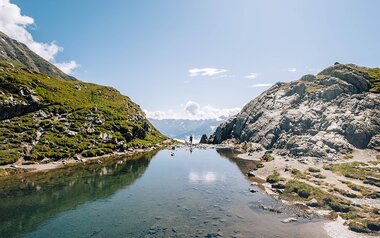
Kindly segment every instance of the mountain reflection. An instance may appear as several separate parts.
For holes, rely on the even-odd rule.
[[[219,148],[218,150],[217,148],[217,153],[222,157],[226,158],[230,161],[237,165],[240,171],[245,175],[246,175],[249,170],[257,168],[256,167],[257,162],[256,161],[243,159],[237,157],[237,152],[231,149],[227,148]]]
[[[122,188],[131,185],[144,174],[150,162],[150,159],[158,152],[152,152],[130,159],[107,160],[100,164],[96,163],[81,165],[76,165],[69,168],[14,177],[0,179],[0,221],[0,226],[1,236],[9,237],[13,237],[32,230],[47,219],[57,214],[75,207],[86,202],[109,197]]]

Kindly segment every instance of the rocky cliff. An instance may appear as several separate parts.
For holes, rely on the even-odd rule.
[[[33,71],[57,78],[67,79],[72,80],[76,80],[75,78],[64,73],[54,65],[45,60],[41,57],[29,49],[26,45],[8,37],[5,33],[0,32],[0,60],[5,60],[14,64],[18,64],[32,71]]]
[[[139,106],[113,88],[83,82],[75,80],[59,71],[52,73],[49,69],[55,70],[54,66],[36,55],[32,55],[32,61],[27,60],[28,64],[14,63],[22,53],[17,53],[17,57],[6,56],[1,52],[4,61],[0,61],[0,164],[13,163],[20,160],[25,163],[44,162],[80,156],[91,157],[111,153],[117,151],[123,151],[152,146],[166,139],[163,135],[152,126]],[[26,47],[12,40],[4,40],[21,48]],[[33,68],[33,62],[42,65],[47,66],[42,68]],[[28,49],[24,48],[24,52],[30,53]],[[58,78],[52,76],[58,72]]]
[[[306,75],[298,80],[288,83],[278,83],[247,104],[240,113],[219,126],[209,140],[216,144],[232,138],[238,142],[250,142],[259,143],[267,149],[277,149],[281,152],[295,156],[328,157],[333,157],[341,153],[349,153],[354,148],[364,149],[369,148],[380,151],[380,68],[369,68],[348,64],[336,64],[315,75]]]

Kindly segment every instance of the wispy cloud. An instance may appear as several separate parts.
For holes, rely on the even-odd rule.
[[[289,72],[293,73],[297,71],[297,69],[293,67],[294,68],[288,68],[288,72]]]
[[[226,69],[208,68],[192,68],[191,70],[190,68],[188,72],[190,77],[205,76],[213,76],[227,72],[227,70]]]
[[[273,85],[274,84],[266,83],[257,83],[259,84],[254,84],[249,87],[255,87],[253,88],[260,87],[268,87]]]
[[[236,76],[237,75],[227,74],[221,74],[219,75],[218,75],[212,78],[212,79],[225,78],[235,78]]]
[[[198,120],[211,119],[215,119],[219,120],[226,117],[229,117],[238,113],[242,108],[217,108],[210,106],[202,106],[198,103],[193,101],[188,101],[184,106],[182,111],[176,112],[172,110],[164,111],[156,111],[144,110],[148,118],[157,119],[187,119]]]
[[[12,38],[26,45],[33,51],[39,55],[43,58],[49,61],[54,64],[64,72],[69,73],[79,65],[74,61],[56,63],[55,58],[58,53],[63,51],[63,48],[54,42],[46,43],[38,42],[34,40],[30,32],[27,31],[27,26],[34,24],[34,19],[31,17],[22,15],[21,10],[17,5],[12,3],[8,0],[0,0],[0,30],[11,38]]]
[[[244,78],[251,79],[257,79],[259,75],[260,74],[255,73],[251,73],[248,75],[244,76]]]

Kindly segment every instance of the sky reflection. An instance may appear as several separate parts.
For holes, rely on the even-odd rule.
[[[223,181],[225,177],[213,171],[206,171],[200,172],[194,171],[190,171],[188,177],[190,183],[203,183],[208,184],[213,183],[217,181]]]

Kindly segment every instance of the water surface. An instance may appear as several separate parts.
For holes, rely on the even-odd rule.
[[[20,176],[13,180],[5,179],[0,180],[0,236],[7,237],[206,237],[220,236],[227,237],[327,237],[321,226],[323,221],[319,219],[309,219],[299,218],[298,222],[285,224],[280,221],[295,215],[290,211],[279,214],[262,210],[256,205],[277,206],[279,203],[255,187],[259,192],[253,193],[249,192],[250,182],[243,174],[252,166],[252,162],[233,159],[228,151],[211,149],[203,150],[195,149],[192,153],[184,148],[175,150],[175,156],[170,155],[171,151],[163,150],[157,153],[149,153],[131,160],[120,159],[91,165],[75,167],[26,177]]]

